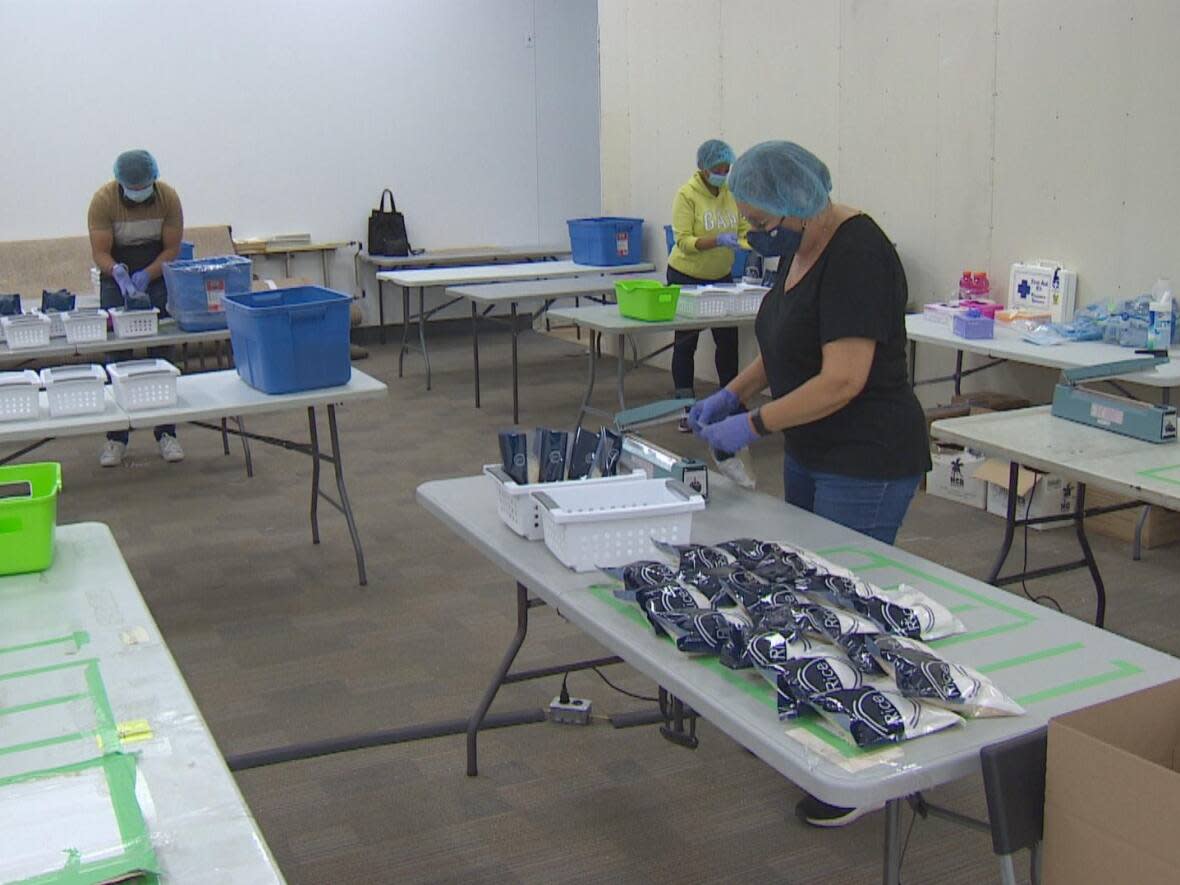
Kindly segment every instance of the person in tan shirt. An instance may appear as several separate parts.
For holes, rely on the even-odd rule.
[[[179,197],[172,187],[160,180],[157,162],[148,151],[140,149],[122,152],[114,163],[114,178],[96,191],[89,204],[88,227],[94,263],[100,272],[100,303],[103,308],[143,305],[145,299],[165,317],[167,296],[163,275],[163,264],[178,257],[183,232],[183,213]],[[129,438],[128,431],[109,432],[99,462],[104,468],[122,464]],[[184,453],[177,439],[175,425],[159,425],[154,430],[162,458],[169,462],[183,461]]]

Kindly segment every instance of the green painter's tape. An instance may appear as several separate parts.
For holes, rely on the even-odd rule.
[[[97,658],[84,658],[35,668],[0,674],[0,681],[19,678],[25,678],[46,673],[82,667],[92,664],[97,664]]]
[[[977,667],[981,673],[990,673],[1009,668],[1023,665],[1048,658],[1084,649],[1084,643],[1077,642],[1059,646]]]
[[[93,732],[83,731],[69,734],[51,737],[36,741],[32,741],[0,748],[0,756],[44,748],[80,740],[93,736]],[[0,785],[6,783],[9,779],[0,779]]]
[[[76,631],[70,635],[42,641],[7,647],[0,647],[0,654],[17,652],[63,644],[73,644],[76,650],[79,649],[90,641],[90,635],[85,631]]]
[[[1171,465],[1138,471],[1137,475],[1172,484],[1180,485],[1180,478],[1163,475],[1166,473],[1174,471],[1180,471],[1180,465]]]
[[[1032,693],[1015,699],[1019,704],[1027,706],[1073,693],[1108,682],[1141,674],[1144,670],[1136,665],[1120,660],[1111,660],[1111,665],[1115,668],[1103,674],[1080,679],[1055,687]]]
[[[0,716],[25,712],[36,709],[68,703],[78,700],[89,698],[91,696],[86,693],[77,693],[5,708],[0,708]]]

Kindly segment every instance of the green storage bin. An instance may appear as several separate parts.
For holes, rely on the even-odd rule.
[[[668,321],[675,317],[680,290],[680,285],[667,285],[655,280],[628,280],[615,282],[616,298],[620,314],[625,317],[647,321]]]
[[[57,496],[61,486],[61,468],[58,462],[45,462],[0,467],[0,513],[0,575],[8,575],[44,571],[53,561],[57,512]],[[20,485],[28,486],[28,494],[20,494]],[[12,496],[14,485],[18,494]]]

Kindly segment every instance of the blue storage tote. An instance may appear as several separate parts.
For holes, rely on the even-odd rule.
[[[163,266],[167,295],[167,310],[183,331],[204,331],[226,327],[226,318],[222,302],[226,295],[251,292],[252,266],[249,258],[233,255],[167,262]]]
[[[575,263],[600,266],[623,265],[642,261],[643,248],[642,241],[643,219],[622,217],[600,217],[567,220],[571,243],[572,259]]]
[[[265,393],[276,394],[343,385],[350,380],[350,296],[318,286],[300,286],[283,289],[226,295],[224,304],[237,372],[247,384]]]

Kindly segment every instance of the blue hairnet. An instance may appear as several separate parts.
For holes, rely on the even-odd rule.
[[[817,215],[828,202],[832,185],[829,171],[824,163],[811,153],[797,144],[786,141],[769,141],[755,145],[733,163],[728,180],[729,189],[737,200],[776,214],[806,219]]]
[[[146,150],[139,149],[124,152],[119,155],[114,164],[113,174],[116,180],[123,186],[134,189],[142,188],[154,182],[159,174],[157,163],[151,153]]]
[[[735,158],[734,150],[725,142],[717,139],[710,139],[701,144],[697,152],[697,168],[706,170],[722,164],[732,164]]]

